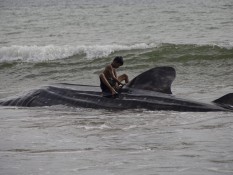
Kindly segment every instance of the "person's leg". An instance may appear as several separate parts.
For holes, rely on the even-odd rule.
[[[100,81],[104,84],[105,87],[104,88],[102,84],[101,88],[103,92],[106,91],[110,91],[108,92],[112,93],[112,95],[117,93],[109,83],[104,74],[102,74],[104,73],[100,74],[99,79],[100,77]]]
[[[124,75],[120,75],[118,78],[118,81],[123,82],[121,81],[125,81],[125,83],[128,83],[129,81],[128,76],[126,74],[122,74]]]

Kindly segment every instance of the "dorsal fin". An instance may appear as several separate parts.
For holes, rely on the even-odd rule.
[[[132,88],[139,89],[149,90],[159,92],[170,94],[172,94],[171,89],[171,85],[174,80],[176,76],[176,72],[174,68],[170,67],[155,67],[139,75],[129,82],[126,87]]]

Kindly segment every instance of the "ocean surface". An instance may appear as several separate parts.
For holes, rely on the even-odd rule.
[[[233,92],[233,0],[227,0],[139,0],[16,0],[0,0],[0,100],[18,96],[45,85],[56,83],[69,83],[95,85],[100,85],[98,76],[105,66],[111,62],[114,57],[120,55],[124,57],[125,64],[118,70],[118,74],[127,73],[131,79],[150,68],[158,66],[173,66],[176,70],[177,76],[172,86],[172,91],[175,96],[182,98],[209,103],[223,95]],[[72,175],[76,174],[93,175],[200,175],[233,175],[233,112],[187,112],[136,110],[115,111],[78,108],[73,108],[61,106],[25,108],[27,107],[0,107],[0,175]]]

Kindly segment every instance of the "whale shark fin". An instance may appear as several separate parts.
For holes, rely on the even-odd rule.
[[[213,101],[213,103],[215,103],[221,106],[227,107],[227,106],[231,108],[232,110],[233,108],[233,93],[228,93],[230,94],[227,94]]]
[[[168,94],[172,94],[171,89],[171,85],[174,80],[176,76],[176,72],[174,68],[170,67],[155,67],[139,75],[129,82],[126,87],[138,89],[149,90],[164,93]]]

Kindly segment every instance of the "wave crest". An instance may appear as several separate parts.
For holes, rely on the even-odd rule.
[[[116,51],[132,50],[137,49],[144,49],[156,47],[156,45],[154,44],[150,44],[140,43],[142,44],[137,44],[129,46],[123,45],[106,45],[100,46],[102,45],[88,46],[67,46],[69,45],[61,46],[56,46],[52,45],[44,46],[16,46],[4,47],[0,48],[0,62],[10,62],[14,61],[33,62],[40,62],[67,58],[76,55],[85,55],[87,59],[91,59],[110,56],[109,55],[112,53]]]

